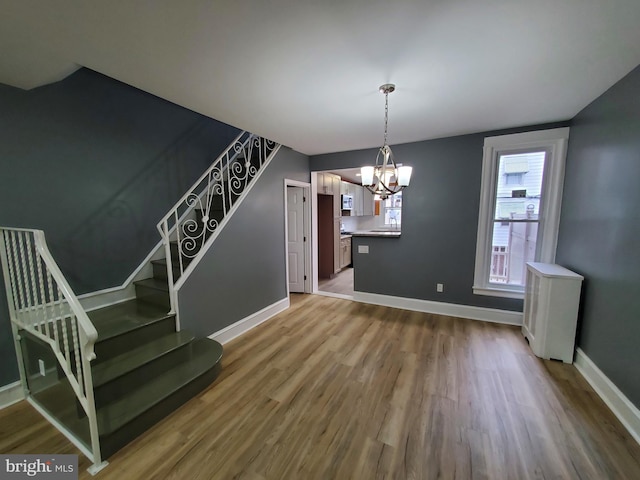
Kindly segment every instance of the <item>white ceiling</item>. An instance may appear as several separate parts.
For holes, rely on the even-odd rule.
[[[278,141],[308,155],[378,146],[382,143],[384,99],[377,86],[392,81],[398,90],[390,96],[389,142],[394,144],[522,125],[569,119],[640,63],[640,0],[397,0],[393,2],[374,0],[319,1],[315,0],[164,0],[142,1],[118,0],[0,0],[0,82],[27,89],[58,80],[82,65],[203,114]]]

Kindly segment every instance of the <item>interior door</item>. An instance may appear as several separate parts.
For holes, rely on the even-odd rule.
[[[304,250],[304,210],[303,187],[288,186],[287,189],[287,217],[288,221],[287,225],[288,247],[289,291],[292,292],[304,293],[305,275]]]

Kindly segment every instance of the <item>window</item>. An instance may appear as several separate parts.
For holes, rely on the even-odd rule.
[[[485,138],[483,167],[473,292],[478,294],[517,298],[523,298],[527,261],[554,262],[566,150],[569,128],[556,129]]]
[[[384,213],[385,225],[396,227],[400,227],[401,223],[402,203],[402,192],[398,192],[384,200]]]
[[[524,177],[525,173],[506,173],[505,176],[505,181],[506,185],[523,185]]]

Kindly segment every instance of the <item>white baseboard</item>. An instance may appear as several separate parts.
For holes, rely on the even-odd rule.
[[[78,297],[81,304],[87,312],[133,299],[136,297],[135,292],[135,288],[133,284],[123,287],[116,287],[111,289],[107,289],[82,295]]]
[[[290,303],[287,297],[249,316],[244,318],[225,328],[210,335],[208,338],[212,339],[224,344],[264,322],[281,312],[289,308]]]
[[[0,409],[7,407],[19,401],[24,399],[24,394],[20,380],[4,386],[0,387]]]
[[[313,293],[320,296],[324,296],[354,301],[354,297],[351,295],[342,294],[330,292],[321,291],[317,291]]]
[[[640,444],[640,411],[592,361],[580,348],[577,348],[574,365],[605,403],[638,443]]]
[[[355,301],[415,311],[451,316],[496,323],[522,326],[522,312],[517,312],[472,306],[416,299],[355,291],[353,297]]]
[[[142,279],[152,277],[152,269],[151,260],[159,258],[164,258],[163,245],[161,240],[150,252],[147,256],[129,276],[122,285],[80,295],[77,296],[81,304],[86,311],[90,311],[119,303],[136,298],[133,282]]]

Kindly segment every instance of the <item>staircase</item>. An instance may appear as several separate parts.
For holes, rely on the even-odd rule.
[[[223,349],[218,342],[205,338],[197,339],[187,330],[177,331],[175,315],[169,312],[169,290],[165,271],[151,278],[137,282],[135,299],[85,313],[77,310],[76,300],[51,258],[41,231],[0,229],[0,251],[8,285],[24,288],[24,293],[18,287],[9,295],[12,324],[27,399],[85,453],[94,463],[92,474],[106,465],[103,461],[211,384],[220,372]],[[84,337],[95,338],[95,343],[87,342]],[[90,335],[83,333],[84,329],[95,331]]]
[[[102,456],[107,458],[212,383],[220,371],[223,348],[219,343],[206,338],[196,339],[188,330],[176,331],[175,315],[168,313],[169,296],[166,274],[164,279],[155,277],[136,283],[136,299],[93,311],[88,314],[98,333],[98,340],[95,345],[96,360],[92,364],[94,396]]]
[[[162,220],[157,226],[165,246],[166,259],[152,261],[153,277],[135,282],[136,299],[88,312],[83,308],[48,250],[43,231],[0,227],[0,254],[21,378],[26,399],[77,446],[94,464],[88,471],[95,474],[107,464],[103,461],[212,383],[220,372],[223,349],[218,342],[205,338],[195,338],[193,334],[177,327],[177,291],[247,194],[252,185],[279,149],[279,145],[243,131]]]

